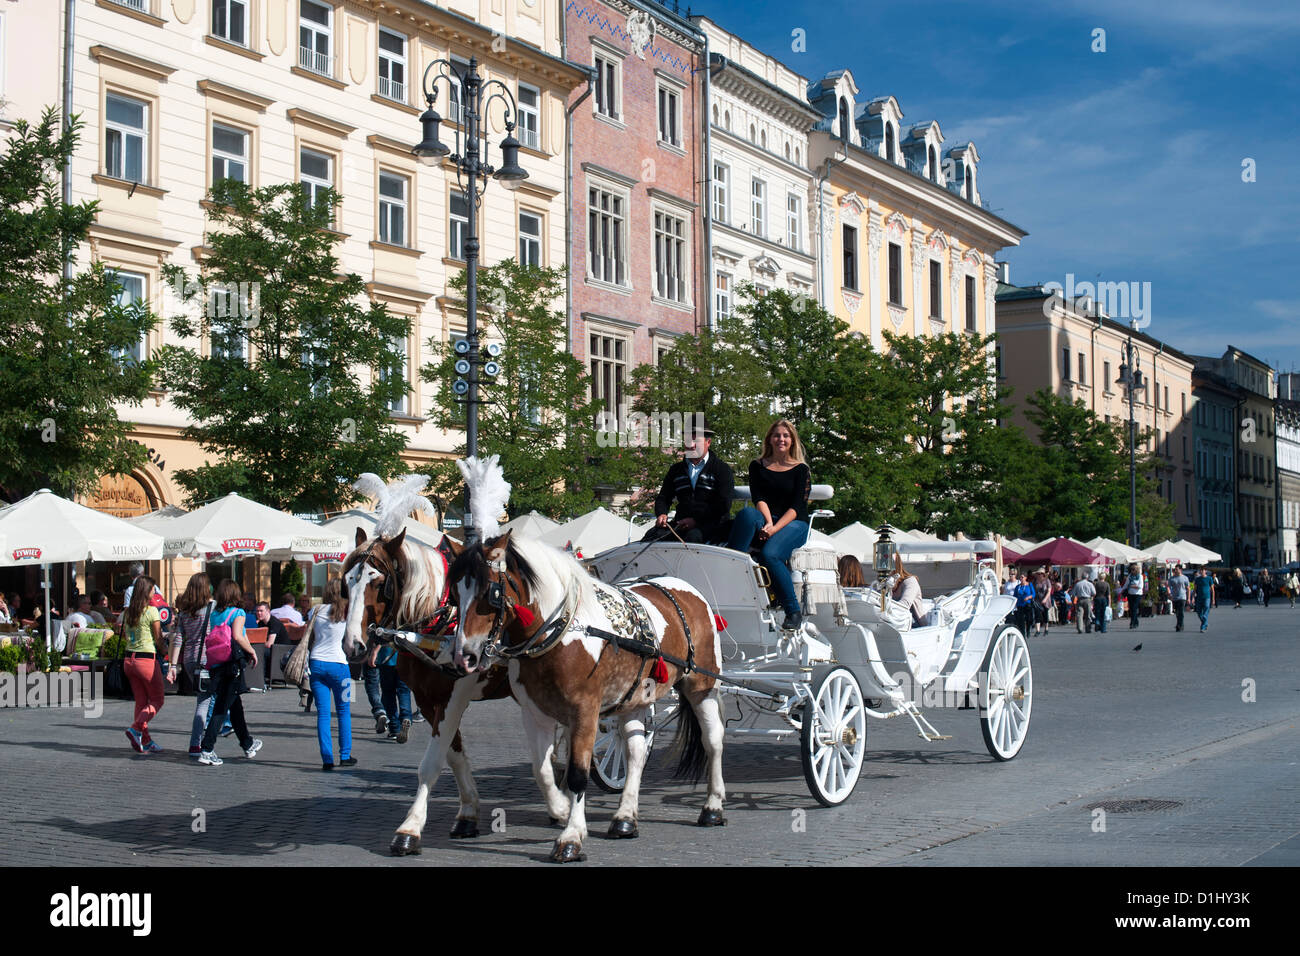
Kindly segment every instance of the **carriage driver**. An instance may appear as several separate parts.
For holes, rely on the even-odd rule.
[[[683,447],[683,459],[670,467],[655,502],[656,522],[645,534],[642,541],[675,540],[673,532],[687,543],[705,543],[725,540],[734,486],[733,472],[728,464],[710,453],[711,443],[715,433],[706,426],[702,414],[691,417]],[[668,511],[675,498],[677,509],[670,526]]]

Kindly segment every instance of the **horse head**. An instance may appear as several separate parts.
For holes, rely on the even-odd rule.
[[[457,605],[459,624],[456,637],[445,662],[464,675],[489,666],[501,651],[520,644],[536,634],[544,617],[538,599],[540,577],[537,571],[512,540],[512,533],[508,532],[484,542],[477,542],[461,552],[450,567],[451,598]]]

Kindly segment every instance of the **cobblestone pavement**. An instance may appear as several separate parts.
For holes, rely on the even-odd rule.
[[[903,719],[869,722],[868,763],[853,798],[838,808],[821,809],[808,794],[794,740],[727,742],[728,827],[712,831],[694,828],[704,792],[671,781],[657,746],[642,792],[639,841],[609,841],[603,837],[617,798],[597,791],[589,796],[589,864],[895,864],[1295,865],[1300,862],[1300,662],[1300,611],[1276,605],[1215,611],[1210,632],[1174,634],[1170,617],[1146,619],[1135,633],[1123,625],[1106,635],[1080,635],[1064,627],[1031,641],[1035,689],[1030,735],[1019,758],[1000,764],[986,754],[975,711],[933,708],[926,713],[948,740],[925,744]],[[131,703],[111,700],[98,720],[72,709],[0,709],[0,801],[8,815],[0,865],[445,865],[449,864],[530,865],[545,858],[554,835],[532,782],[515,706],[508,701],[472,705],[463,726],[482,798],[482,837],[453,843],[446,835],[455,814],[454,786],[445,772],[430,798],[423,856],[398,861],[387,855],[388,840],[410,804],[428,725],[418,723],[407,746],[375,737],[365,702],[354,704],[357,768],[321,773],[313,716],[298,713],[295,693],[284,689],[244,697],[250,725],[266,746],[252,761],[240,755],[233,737],[217,743],[225,765],[201,768],[185,755],[192,699],[169,697],[154,727],[165,754],[143,757],[130,751],[122,730],[131,720]],[[1090,804],[1140,798],[1176,801],[1174,809],[1105,814],[1103,831]]]

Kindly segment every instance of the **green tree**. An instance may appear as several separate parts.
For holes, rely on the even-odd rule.
[[[1041,478],[1038,496],[1028,509],[1025,531],[1031,536],[1059,534],[1084,540],[1099,535],[1126,541],[1130,501],[1128,423],[1103,421],[1081,401],[1070,402],[1045,388],[1028,397],[1027,419],[1038,429],[1041,448],[1036,451]],[[1173,536],[1172,506],[1160,499],[1152,476],[1160,460],[1153,454],[1142,450],[1151,433],[1137,433],[1137,502],[1143,542],[1150,544]]]
[[[62,132],[57,111],[50,108],[35,126],[18,120],[0,158],[0,326],[0,391],[6,397],[0,410],[0,485],[15,498],[46,485],[64,494],[89,493],[105,473],[124,473],[145,463],[146,449],[129,438],[130,424],[119,419],[116,405],[139,405],[148,394],[154,365],[125,358],[155,322],[142,304],[120,304],[121,286],[100,262],[63,278],[65,257],[75,267],[75,253],[95,219],[98,203],[63,204],[58,174],[77,147],[81,125],[77,118]]]
[[[401,457],[407,441],[390,416],[389,405],[406,394],[405,345],[411,322],[366,299],[362,277],[340,273],[334,247],[342,238],[331,230],[331,209],[340,197],[330,189],[318,194],[314,203],[297,184],[280,184],[255,190],[234,180],[221,180],[211,189],[212,211],[201,285],[175,266],[166,275],[188,304],[189,312],[172,318],[171,326],[180,337],[208,339],[208,355],[192,347],[170,346],[159,356],[173,402],[192,418],[184,433],[215,460],[197,468],[176,472],[192,503],[238,490],[282,511],[315,512],[340,508],[357,497],[349,482],[365,470],[387,478],[406,470]]]
[[[596,438],[599,404],[589,400],[587,377],[581,363],[566,350],[564,314],[553,307],[564,298],[564,270],[522,266],[512,259],[477,270],[479,340],[501,343],[500,373],[494,377],[480,375],[479,455],[499,455],[506,478],[512,486],[509,508],[512,516],[534,510],[552,517],[566,517],[595,505],[602,480],[602,469],[592,462],[600,451]],[[434,359],[420,370],[422,380],[438,385],[433,421],[442,428],[464,428],[465,406],[452,391],[457,357],[451,344],[433,338],[429,343]],[[435,491],[446,499],[457,497],[462,480],[453,462],[433,465]],[[451,279],[452,288],[464,295],[466,278],[462,272]],[[466,453],[463,443],[456,451]]]

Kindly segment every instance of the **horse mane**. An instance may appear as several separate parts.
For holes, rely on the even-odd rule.
[[[397,620],[404,623],[421,621],[433,616],[441,601],[446,578],[440,584],[438,580],[441,570],[435,565],[441,563],[431,551],[408,537],[403,543],[399,560],[405,579],[401,602],[397,609]],[[353,550],[344,561],[342,572],[345,576],[357,562],[365,551],[372,547],[382,548],[387,538],[377,535]]]
[[[549,608],[564,602],[566,615],[598,610],[595,580],[577,560],[564,552],[534,539],[518,536],[511,533],[506,554],[506,568],[523,582],[536,603]],[[488,551],[495,547],[502,535],[470,546],[455,559],[450,574],[453,579],[466,578],[473,581],[478,592],[486,588],[489,578]]]

